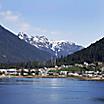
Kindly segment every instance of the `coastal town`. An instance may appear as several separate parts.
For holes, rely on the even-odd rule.
[[[29,69],[23,68],[19,69],[15,68],[7,69],[0,69],[0,78],[5,78],[18,77],[33,78],[67,78],[69,77],[76,78],[84,80],[104,80],[104,64],[102,62],[98,62],[95,64],[93,63],[89,64],[86,62],[85,62],[82,64],[66,65],[57,66],[57,65],[53,67],[49,68],[45,67],[41,68],[37,68]]]

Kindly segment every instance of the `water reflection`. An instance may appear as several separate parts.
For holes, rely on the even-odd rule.
[[[92,99],[97,102],[101,102],[104,103],[104,97],[98,98],[100,97]]]
[[[0,79],[0,104],[8,104],[8,103],[12,104],[16,103],[14,104],[84,104],[104,104],[104,82],[82,81],[77,80],[60,78],[61,79],[53,78],[55,79],[49,78],[11,78],[7,79]]]

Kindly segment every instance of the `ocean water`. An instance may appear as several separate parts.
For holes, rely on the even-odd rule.
[[[76,79],[64,78],[10,78],[8,79],[0,79],[0,104],[104,104],[104,82],[102,81],[81,81]]]

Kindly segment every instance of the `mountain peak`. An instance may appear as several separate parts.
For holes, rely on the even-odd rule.
[[[45,36],[41,35],[39,36],[39,35],[35,36],[35,39],[38,40],[38,42],[42,42],[45,43],[45,42],[48,42],[48,39]],[[36,38],[37,38],[37,39]]]
[[[56,44],[66,44],[75,45],[75,43],[71,42],[70,42],[67,40],[54,40],[50,41],[51,43]]]
[[[60,40],[58,41],[54,40],[50,41],[52,40],[48,40],[48,38],[43,35],[29,36],[25,34],[22,32],[21,31],[18,35],[20,39],[21,39],[38,48],[41,50],[47,51],[48,52],[52,54],[53,55],[58,56],[56,57],[65,56],[71,54],[74,52],[81,50],[83,47],[82,46],[74,45],[76,44],[65,40]]]

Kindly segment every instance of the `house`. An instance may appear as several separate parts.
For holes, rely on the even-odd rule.
[[[17,70],[15,69],[7,69],[7,74],[10,75],[16,75],[17,74]]]
[[[75,64],[76,67],[82,67],[83,69],[83,65],[81,64]]]
[[[104,68],[103,66],[100,70],[103,72],[104,72]]]
[[[100,66],[102,66],[104,64],[101,62],[96,63]]]
[[[32,69],[30,70],[31,74],[32,75],[34,75],[32,76],[36,75],[36,69]]]
[[[88,67],[89,64],[86,62],[84,62],[84,66]]]
[[[22,69],[21,72],[22,75],[28,75],[29,71],[29,69]]]
[[[66,66],[65,65],[61,65],[61,68],[65,68]]]
[[[80,76],[80,74],[76,72],[75,73],[69,72],[68,75],[71,76]]]
[[[17,69],[17,75],[21,76],[23,69]]]
[[[92,63],[88,65],[91,67],[94,67],[95,69],[96,65],[97,64]]]
[[[0,69],[0,74],[2,75],[6,75],[7,73],[7,69]]]
[[[94,75],[94,71],[85,71],[85,74],[84,75],[88,77],[93,77]]]
[[[60,71],[60,75],[68,75],[68,71]]]
[[[40,69],[39,70],[39,74],[43,76],[46,76],[48,72],[49,71],[43,68],[42,68]]]

